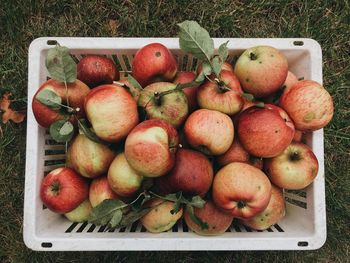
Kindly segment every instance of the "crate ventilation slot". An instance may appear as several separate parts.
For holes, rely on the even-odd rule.
[[[114,229],[109,229],[105,226],[98,226],[84,222],[85,223],[74,223],[70,224],[68,228],[66,229],[65,233],[124,233],[139,233],[146,232],[146,230],[141,223],[137,222],[133,223],[133,224],[126,227]],[[225,232],[285,232],[280,225],[276,224],[272,226],[266,230],[262,231],[255,230],[237,223],[233,223],[229,229]],[[184,232],[182,233],[192,232],[186,224],[184,220],[180,220],[169,232]]]
[[[307,209],[307,199],[306,191],[302,190],[286,190],[284,191],[285,201],[291,204],[299,207],[305,209]]]

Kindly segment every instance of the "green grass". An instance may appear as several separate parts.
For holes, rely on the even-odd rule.
[[[69,1],[65,0],[39,1],[23,1],[15,0],[0,2],[0,96],[9,90],[17,100],[13,105],[19,109],[25,107],[27,84],[27,53],[30,42],[37,37],[44,36],[158,37],[174,37],[178,31],[176,23],[188,19],[195,20],[208,29],[212,37],[308,37],[316,39],[322,45],[323,53],[324,85],[332,95],[335,103],[335,113],[333,121],[325,129],[325,160],[328,236],[326,244],[318,251],[288,252],[83,252],[45,253],[34,252],[26,248],[22,239],[22,227],[26,124],[1,124],[4,135],[0,140],[0,262],[81,262],[97,261],[102,262],[170,261],[183,262],[232,262],[259,262],[263,261],[288,262],[346,262],[349,258],[349,234],[348,227],[350,211],[349,207],[350,135],[350,68],[349,57],[350,7],[347,1],[209,1],[205,4],[200,1],[150,1],[146,3],[142,1]],[[113,30],[106,25],[109,19],[116,20],[117,27]]]

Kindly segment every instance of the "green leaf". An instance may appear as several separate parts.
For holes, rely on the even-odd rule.
[[[109,223],[112,219],[117,210],[123,211],[122,210],[120,210],[128,206],[121,200],[115,200],[107,199],[92,209],[91,213],[90,213],[88,221],[91,223],[98,225],[105,225]],[[118,217],[113,220],[117,221]]]
[[[251,94],[247,93],[243,93],[242,96],[244,98],[248,101],[252,102],[253,100],[254,102],[254,96]]]
[[[52,79],[54,79],[60,82],[64,82],[71,83],[75,81],[77,77],[77,66],[75,62],[71,56],[68,48],[61,46],[56,46],[55,48],[49,49],[46,59],[46,67]]]
[[[51,108],[55,109],[59,109],[61,106],[62,100],[60,96],[59,96],[53,91],[49,89],[43,89],[37,94],[35,98],[41,102],[43,104]]]
[[[104,141],[99,138],[88,126],[88,124],[86,120],[84,119],[79,119],[78,122],[78,127],[81,132],[88,138],[92,141],[109,146],[110,146],[110,143]]]
[[[108,225],[110,228],[114,228],[118,226],[122,219],[123,215],[123,213],[121,209],[117,210],[116,210],[113,215],[111,219],[108,224]]]
[[[128,74],[127,79],[130,84],[141,91],[144,89],[142,87],[137,80],[130,74]]]
[[[196,207],[201,208],[205,205],[206,201],[201,198],[201,197],[197,195],[197,196],[192,197],[191,202],[190,200],[189,204]]]
[[[181,207],[182,201],[183,201],[182,196],[182,192],[180,192],[176,194],[177,200],[175,201],[173,205],[173,209],[169,212],[171,212],[171,214],[175,214],[178,213]]]
[[[152,208],[143,208],[143,209],[136,211],[131,210],[130,212],[124,215],[119,225],[121,227],[125,227],[135,222],[141,218],[148,213],[151,209]]]
[[[212,60],[211,64],[214,72],[217,78],[219,78],[221,70],[222,64],[220,61],[220,58],[217,56],[215,56]]]
[[[208,229],[209,227],[207,223],[202,221],[199,217],[194,214],[194,210],[192,206],[188,204],[186,206],[186,210],[190,217],[193,222],[198,225],[203,229]]]
[[[195,80],[195,82],[199,82],[200,83],[204,81],[206,77],[207,76],[211,74],[212,72],[212,68],[210,64],[208,63],[210,62],[203,62],[202,65],[202,69],[200,73],[198,75]]]
[[[74,128],[72,124],[69,121],[65,120],[59,120],[50,125],[49,131],[51,136],[55,141],[60,142],[66,142],[71,140],[73,136],[74,132]]]
[[[261,108],[264,108],[265,105],[264,102],[258,102],[257,104],[256,102],[254,106]]]
[[[193,54],[193,56],[200,60],[206,61],[210,62],[210,60],[214,53],[214,43],[206,29],[202,28],[196,21],[185,21],[178,24],[180,29],[179,34],[179,40],[180,48],[186,52]]]
[[[226,60],[228,56],[228,50],[227,45],[229,41],[226,42],[220,45],[218,51],[221,62],[222,63],[224,63]]]

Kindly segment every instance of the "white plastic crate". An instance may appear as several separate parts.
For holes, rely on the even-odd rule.
[[[46,81],[48,75],[45,65],[45,58],[48,50],[54,46],[55,40],[61,45],[68,47],[78,60],[86,54],[101,54],[112,58],[121,70],[125,72],[130,71],[130,67],[133,57],[138,49],[147,44],[154,42],[159,42],[170,48],[178,60],[179,70],[194,70],[197,62],[191,55],[184,55],[180,49],[177,38],[57,38],[49,37],[35,39],[31,44],[29,50],[28,100],[27,139],[24,214],[24,243],[33,250],[173,250],[299,250],[316,249],[322,246],[326,239],[325,187],[324,166],[323,130],[319,130],[309,135],[306,142],[311,146],[319,162],[319,171],[314,183],[302,191],[286,191],[285,195],[287,203],[285,218],[277,224],[265,231],[257,231],[241,225],[232,225],[224,235],[208,237],[199,236],[191,232],[183,221],[178,222],[170,231],[158,234],[148,233],[140,224],[135,223],[130,227],[104,232],[104,226],[96,226],[86,223],[71,223],[62,216],[45,209],[39,197],[40,183],[44,175],[53,169],[63,165],[65,161],[64,145],[55,143],[50,138],[46,131],[37,124],[31,110],[31,103],[33,96],[42,83]],[[322,55],[320,45],[312,39],[246,39],[232,38],[230,39],[214,39],[215,47],[228,40],[229,56],[230,60],[247,48],[258,45],[270,45],[282,51],[288,59],[290,69],[296,76],[314,80],[322,83]]]

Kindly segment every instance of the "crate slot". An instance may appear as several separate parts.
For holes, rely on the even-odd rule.
[[[182,59],[182,63],[180,65],[179,69],[182,71],[186,71],[187,67],[188,60],[188,56],[187,54],[183,56]]]
[[[187,64],[186,71],[192,71],[193,61],[193,55],[189,54],[187,60]]]
[[[117,54],[117,57],[121,67],[121,71],[128,71],[128,69],[125,63],[123,56],[119,54]]]
[[[284,230],[277,224],[274,225],[274,226],[278,232],[284,232]]]
[[[126,68],[124,71],[131,71],[131,65],[127,56],[128,55],[123,54],[122,57],[124,61]]]
[[[78,229],[76,232],[79,233],[83,232],[83,231],[86,227],[88,224],[89,223],[86,222],[82,223],[82,224]]]
[[[64,166],[64,165],[66,161],[65,159],[57,160],[53,159],[55,160],[45,160],[44,164],[45,168],[47,166],[59,165]]]
[[[298,195],[298,196],[306,198],[307,196],[307,192],[304,190],[286,190],[285,188],[284,192],[289,194]]]
[[[118,71],[122,71],[122,67],[117,56],[118,55],[111,55],[111,57],[115,64],[118,70]]]
[[[65,160],[66,156],[65,154],[50,154],[52,155],[45,154],[44,160],[46,161],[47,159],[47,161],[50,160]]]
[[[305,209],[307,209],[307,204],[308,203],[304,202],[290,198],[286,196],[285,195],[285,200],[289,203]]]
[[[58,168],[65,166],[62,164],[58,164],[54,165],[44,166],[44,172],[48,171],[49,172],[50,172],[55,169]]]
[[[93,232],[96,227],[96,225],[92,224],[91,225],[87,231],[89,233]]]
[[[66,233],[71,233],[78,224],[79,223],[74,222],[76,223],[72,223],[65,232]]]

